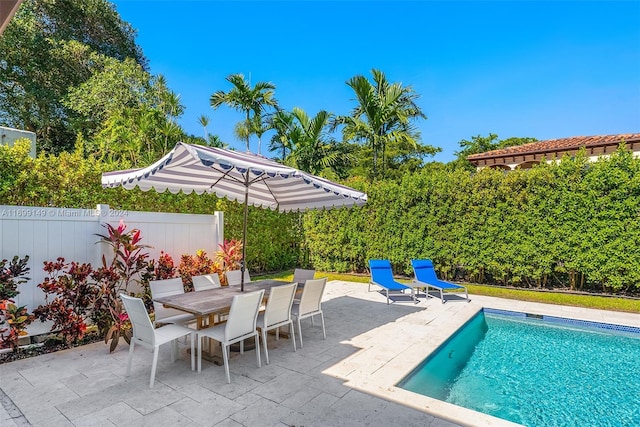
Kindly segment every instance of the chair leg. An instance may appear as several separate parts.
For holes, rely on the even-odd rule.
[[[261,360],[260,353],[259,338],[258,334],[256,331],[255,338],[255,343],[257,362],[257,366],[260,367],[261,367]],[[266,339],[265,341],[265,351],[266,349]]]
[[[131,339],[129,351],[128,361],[126,375],[129,376],[130,374],[134,349],[135,342],[134,339]]]
[[[227,379],[227,383],[230,383],[229,361],[228,358],[228,345],[225,343],[223,343],[222,346],[223,358],[226,375]]]
[[[178,339],[174,339],[171,343],[171,362],[173,363],[175,362],[177,358],[178,348]]]
[[[154,384],[155,377],[157,365],[158,356],[159,350],[159,346],[155,346],[154,349],[152,365],[151,372],[150,384],[149,387],[152,388]]]
[[[294,329],[293,321],[290,321],[289,325],[289,329],[294,350],[295,353],[297,351],[296,346],[295,336]]]
[[[195,339],[196,335],[194,331],[190,334],[191,346],[191,370],[194,371],[195,369]]]
[[[244,354],[244,340],[241,340],[239,345],[240,347],[240,354]]]
[[[202,350],[204,337],[200,336],[198,336],[198,350],[197,367],[197,371],[201,373],[202,357]]]
[[[323,332],[323,336],[326,341],[326,336],[325,325],[324,318],[322,310],[320,313],[321,319],[322,328]]]
[[[261,331],[265,354],[265,360],[266,364],[270,364],[269,359],[267,344],[267,333],[266,328],[263,328]]]

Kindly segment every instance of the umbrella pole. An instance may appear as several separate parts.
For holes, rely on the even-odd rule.
[[[247,172],[247,180],[245,184],[244,212],[243,231],[242,253],[241,272],[241,292],[244,292],[244,284],[246,264],[246,246],[248,211],[248,170]]]

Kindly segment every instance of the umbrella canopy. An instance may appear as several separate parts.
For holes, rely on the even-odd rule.
[[[224,197],[244,204],[243,251],[243,272],[246,252],[247,207],[250,205],[285,212],[327,208],[364,205],[368,199],[366,194],[353,189],[281,164],[257,155],[182,143],[178,143],[173,150],[149,167],[144,168],[103,173],[101,186],[111,188],[121,186],[127,189],[139,188],[144,191],[154,189],[159,192],[169,191],[175,193],[182,191],[188,194],[192,192],[214,194],[219,197]],[[244,273],[241,286],[243,291]]]

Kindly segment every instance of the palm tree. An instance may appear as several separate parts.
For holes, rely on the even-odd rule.
[[[251,113],[253,113],[253,117],[262,117],[264,112],[267,107],[277,108],[277,102],[274,96],[275,85],[269,82],[258,82],[253,87],[247,82],[242,74],[232,74],[226,78],[234,87],[227,92],[219,91],[212,94],[210,98],[210,105],[215,109],[224,104],[234,109],[245,113],[245,127],[250,131],[245,134],[247,152],[249,148],[250,135],[253,133],[251,123],[252,118]]]
[[[310,118],[303,109],[295,107],[292,114],[296,122],[289,135],[295,148],[287,158],[286,163],[292,166],[311,173],[317,175],[326,169],[333,169],[342,164],[351,160],[351,155],[341,148],[339,144],[333,138],[329,136],[327,131],[330,127],[334,115],[322,109],[314,118]]]
[[[204,132],[204,137],[205,141],[209,139],[208,134],[207,127],[210,122],[209,118],[207,116],[203,115],[201,115],[198,120],[199,120],[199,123],[203,126]]]
[[[378,176],[378,163],[381,163],[383,175],[386,162],[386,151],[388,143],[402,143],[418,146],[418,135],[412,123],[412,119],[427,118],[414,101],[419,97],[410,86],[404,88],[401,83],[390,83],[383,72],[372,69],[373,85],[365,76],[356,76],[347,81],[347,85],[353,89],[358,104],[349,116],[339,116],[334,122],[334,128],[338,125],[344,125],[343,134],[345,140],[353,140],[366,143],[372,151],[373,159],[373,178]]]
[[[250,133],[255,134],[258,139],[258,154],[261,154],[261,149],[262,135],[266,132],[272,129],[270,121],[259,115],[254,115],[250,122]]]
[[[281,151],[281,156],[280,160],[284,162],[287,156],[287,149],[290,153],[294,148],[290,134],[294,128],[294,117],[292,113],[283,110],[279,110],[269,118],[269,125],[271,129],[275,130],[276,133],[272,136],[269,146],[269,151]]]

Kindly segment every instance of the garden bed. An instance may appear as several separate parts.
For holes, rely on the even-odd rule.
[[[16,350],[12,351],[11,350],[0,353],[0,364],[51,353],[76,347],[101,341],[105,339],[96,332],[92,332],[85,335],[84,338],[77,343],[68,345],[62,340],[56,337],[50,338],[39,344],[33,344],[22,346]]]

